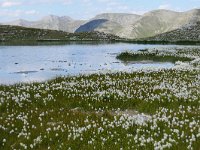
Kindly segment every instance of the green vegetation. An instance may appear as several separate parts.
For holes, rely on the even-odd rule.
[[[127,62],[130,61],[146,61],[163,62],[170,62],[174,63],[178,61],[191,61],[194,59],[190,58],[184,57],[173,55],[169,54],[171,55],[165,54],[166,55],[161,54],[158,52],[148,52],[148,50],[139,50],[139,51],[135,53],[131,52],[126,52],[120,53],[117,57],[117,59]]]
[[[195,44],[199,44],[199,41],[194,39],[191,41],[192,40],[172,41],[157,40],[143,39],[137,39],[133,40],[129,39],[124,39],[117,36],[112,35],[99,32],[91,32],[73,33],[69,33],[61,31],[51,30],[42,29],[28,28],[18,26],[14,26],[0,25],[0,44],[11,45],[30,45],[41,44],[45,43],[46,44],[65,44],[69,42],[83,42],[81,41],[88,42],[92,41],[95,42],[99,42],[103,41],[112,42],[126,42],[130,43],[147,44],[179,44],[184,45]]]
[[[155,41],[157,40],[152,40],[148,39],[150,40],[144,39],[136,39],[130,40],[132,39],[127,39],[125,40],[121,40],[121,42],[131,43],[138,44],[153,44],[157,45],[155,44],[170,45],[174,44],[177,45],[200,45],[200,41],[198,40],[191,40],[193,41],[189,40],[184,40],[178,41],[180,40],[175,41],[159,40]]]
[[[200,96],[199,81],[199,71],[185,71],[163,70],[156,72],[116,73],[117,74],[95,74],[87,76],[60,78],[44,83],[24,84],[20,84],[12,86],[1,86],[0,97],[1,97],[0,110],[0,133],[1,131],[0,141],[1,149],[31,149],[31,147],[39,149],[44,149],[48,148],[55,149],[63,149],[71,147],[73,149],[106,149],[115,148],[134,149],[139,148],[152,149],[156,147],[155,144],[163,140],[164,142],[159,144],[172,149],[186,149],[189,145],[197,150],[199,147],[199,127],[200,123],[199,104]],[[133,114],[125,114],[125,109],[137,111],[138,117]],[[116,115],[119,110],[123,115]],[[140,114],[142,112],[148,114],[148,116]],[[148,121],[141,121],[146,118]],[[192,142],[190,140],[195,137]]]
[[[198,150],[200,146],[200,78],[200,72],[199,68],[200,64],[200,51],[195,49],[189,50],[180,50],[172,53],[178,56],[187,55],[188,59],[195,55],[195,60],[185,64],[181,64],[184,69],[179,68],[166,70],[143,70],[130,73],[123,72],[87,75],[83,75],[72,77],[62,77],[42,83],[19,84],[8,86],[4,85],[0,86],[0,149],[99,149],[170,149],[174,150],[179,149],[181,150],[190,149]],[[183,65],[189,65],[188,68]],[[160,54],[164,52],[158,51]],[[193,66],[194,61],[196,65]]]
[[[5,43],[6,42],[16,43],[19,42],[32,42],[37,41],[42,42],[42,41],[46,42],[51,41],[93,41],[114,41],[120,39],[119,37],[108,34],[106,34],[98,32],[94,32],[74,33],[69,33],[61,31],[51,30],[42,29],[28,28],[17,26],[12,26],[0,25],[0,41]]]

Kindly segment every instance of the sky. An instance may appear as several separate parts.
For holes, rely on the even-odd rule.
[[[31,20],[31,21],[40,19],[45,16],[50,15],[65,16],[69,16],[75,19],[80,19],[84,20],[89,19],[100,13],[107,13],[111,12],[116,13],[127,13],[142,14],[149,11],[157,9],[168,9],[178,11],[185,11],[196,8],[200,8],[200,0],[0,0],[0,22],[5,22],[14,20],[18,19],[22,19]]]

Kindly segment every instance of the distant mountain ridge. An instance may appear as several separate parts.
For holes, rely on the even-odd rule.
[[[51,15],[43,18],[41,20],[32,22],[24,20],[18,20],[13,22],[5,23],[3,24],[13,25],[36,28],[45,29],[58,30],[72,33],[77,32],[90,32],[94,31],[103,32],[108,34],[112,34],[123,38],[132,39],[136,39],[152,37],[158,35],[175,30],[180,29],[186,26],[191,26],[200,21],[200,9],[194,9],[189,11],[183,12],[177,12],[169,10],[164,10],[158,9],[160,10],[154,10],[141,15],[122,13],[105,13],[97,15],[93,18],[87,21],[81,20],[75,20],[67,16],[61,17]]]
[[[85,23],[85,21],[81,20],[74,20],[71,18],[67,16],[62,16],[62,17],[51,15],[45,17],[40,20],[36,21],[29,21],[20,19],[12,22],[4,23],[2,24],[7,25],[13,25],[25,27],[28,27],[42,29],[46,29],[62,31],[73,33],[77,28],[81,25]]]
[[[200,11],[199,9],[195,9],[190,11],[184,12],[178,12],[167,10],[157,10],[151,11],[140,16],[141,15],[127,14],[104,14],[98,15],[82,26],[76,30],[76,32],[97,31],[103,32],[116,35],[124,38],[135,39],[150,37],[167,32],[177,29],[178,29],[184,26],[191,25],[195,23],[200,20]],[[95,20],[97,23],[99,19],[106,19],[107,21],[101,24],[94,29],[90,29],[91,24],[95,24]],[[122,20],[122,25],[118,20]],[[83,29],[88,29],[86,30]]]

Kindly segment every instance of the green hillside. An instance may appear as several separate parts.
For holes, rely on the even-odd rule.
[[[116,36],[110,35],[112,34],[108,34],[97,32],[93,32],[75,33],[71,33],[60,31],[52,30],[38,29],[32,28],[28,28],[17,26],[0,25],[0,40],[1,42],[18,41],[83,41],[108,41],[119,40],[120,38]]]

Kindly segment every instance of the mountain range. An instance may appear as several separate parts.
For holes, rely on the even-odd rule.
[[[160,10],[154,10],[146,13],[142,15],[133,14],[119,13],[108,13],[100,14],[89,20],[75,20],[67,16],[60,17],[51,15],[45,17],[40,20],[36,21],[29,21],[20,19],[12,22],[3,23],[1,24],[8,25],[14,25],[34,28],[55,30],[64,31],[72,33],[77,32],[89,32],[94,31],[103,32],[108,34],[112,34],[123,38],[132,39],[137,39],[151,37],[162,34],[168,32],[180,29],[191,26],[195,24],[200,21],[200,9],[194,9],[189,11],[183,12],[177,12],[169,10],[164,10],[158,9]]]
[[[60,16],[58,16],[50,15],[45,17],[40,20],[36,21],[29,21],[21,19],[10,22],[4,23],[1,24],[6,25],[11,25],[16,26],[29,27],[33,28],[44,29],[55,30],[68,32],[72,33],[75,32],[76,29],[80,27],[80,25],[84,24],[87,21],[79,20],[74,20],[71,18],[67,16],[58,17]]]

